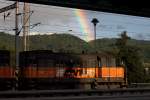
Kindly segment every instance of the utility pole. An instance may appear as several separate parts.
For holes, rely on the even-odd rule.
[[[15,7],[16,5],[15,16],[15,51],[16,57],[15,66],[16,64],[15,68],[16,66],[15,71],[15,77],[16,81],[15,86],[16,90],[18,87],[18,80],[19,66],[19,40],[18,27],[18,23],[19,9],[19,4],[18,0],[16,0],[16,3]]]
[[[28,0],[24,0],[24,9],[23,7],[24,12],[23,15],[24,13],[23,18],[23,50],[25,51],[29,50],[29,42],[28,44],[29,40],[29,28],[30,14],[30,7],[28,2],[30,1]]]

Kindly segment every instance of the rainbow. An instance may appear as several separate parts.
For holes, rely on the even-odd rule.
[[[93,31],[92,33],[90,26],[89,27],[89,23],[90,21],[88,19],[86,14],[84,10],[76,9],[75,10],[75,14],[79,23],[80,23],[80,26],[83,34],[84,32],[85,36],[84,40],[88,41],[93,39],[94,37]]]

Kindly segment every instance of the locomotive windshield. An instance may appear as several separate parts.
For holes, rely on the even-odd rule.
[[[10,58],[9,52],[5,51],[5,52],[0,51],[0,66],[5,66],[9,65],[10,61],[9,63],[9,56]]]

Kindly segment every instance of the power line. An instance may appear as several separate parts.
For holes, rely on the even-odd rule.
[[[70,27],[68,28],[68,26],[59,25],[55,25],[45,24],[39,24],[41,25],[52,26],[56,27],[55,26],[59,27],[63,27],[70,29],[72,28]],[[104,27],[102,31],[108,31],[115,32],[119,32],[126,31],[124,30],[116,31],[112,29],[104,29]],[[126,30],[128,33],[136,33],[138,34],[143,33],[148,34],[150,33],[141,32],[129,31]],[[75,28],[80,28],[78,27],[72,27]],[[59,30],[58,29],[58,31],[59,31]],[[79,31],[78,30],[78,32],[79,32]]]
[[[71,33],[68,31],[63,31],[55,29],[56,30],[52,29],[47,30],[45,31],[44,29],[45,33],[53,32],[51,33]],[[121,31],[108,30],[104,30],[100,32],[99,33],[99,34],[102,33],[110,32],[114,32],[118,34],[121,34],[119,33],[123,32],[123,30]],[[85,35],[90,33],[85,33],[78,31],[73,31],[72,34],[83,35],[83,36],[87,36],[89,35]],[[128,33],[132,33],[141,34],[140,32],[127,31]],[[145,32],[143,33],[148,34],[150,33],[145,33]],[[41,32],[43,31],[39,31],[39,33]],[[99,37],[100,35],[96,35]],[[36,29],[35,31],[37,31]],[[105,32],[105,31],[106,31],[107,32]],[[83,34],[81,34],[81,33],[82,33]],[[109,34],[110,33],[108,33],[108,34]]]
[[[67,26],[60,25],[56,24],[58,25],[54,24],[56,25],[45,24],[41,24],[39,25],[48,26],[52,26],[57,27],[55,26],[62,28],[62,27],[66,28],[70,29],[73,29],[70,27],[68,28],[68,26],[66,25]],[[118,32],[120,33],[125,30],[116,31],[111,29],[104,29],[104,27],[102,31],[116,32],[118,33]],[[128,33],[136,33],[139,34],[144,32],[140,32],[128,31]],[[57,30],[51,30],[49,31],[61,32],[65,32],[67,31],[62,31],[55,29]],[[83,32],[77,31],[75,32],[77,33],[81,33]],[[72,27],[75,28],[80,28],[78,27]],[[145,32],[143,33],[148,34],[150,33],[145,33]],[[2,27],[2,26],[1,25],[1,27]]]
[[[74,27],[76,26],[72,27],[69,27],[69,25],[64,25],[54,24],[56,25],[48,24],[41,24],[39,25],[48,26],[52,26],[56,27],[56,26],[61,28],[63,28],[61,27],[70,29],[77,28],[81,28],[79,27]],[[105,29],[101,31],[105,31],[118,32],[122,32],[120,31],[116,31],[112,29],[108,29],[107,27],[107,29],[103,28],[101,29]],[[129,31],[132,33],[139,33],[141,32],[137,32],[131,31],[133,32]],[[110,26],[114,26],[112,25],[111,25]],[[106,25],[108,26],[110,25]],[[148,34],[147,32],[146,34]],[[101,26],[100,25],[100,27],[101,27]],[[142,31],[142,33],[143,33],[143,32]],[[144,31],[144,33],[145,33],[145,32]]]

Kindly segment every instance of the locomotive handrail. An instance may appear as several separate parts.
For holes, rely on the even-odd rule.
[[[126,89],[118,89],[102,90],[40,90],[36,91],[38,90],[26,91],[1,91],[0,94],[0,98],[12,98],[27,97],[49,97],[62,96],[66,96],[75,95],[73,96],[86,95],[90,96],[94,95],[92,94],[101,96],[104,95],[109,95],[107,94],[112,95],[118,94],[122,95],[127,93],[128,94],[139,94],[150,93],[150,88],[128,88]]]
[[[150,83],[131,83],[130,86],[133,87],[150,87]]]

